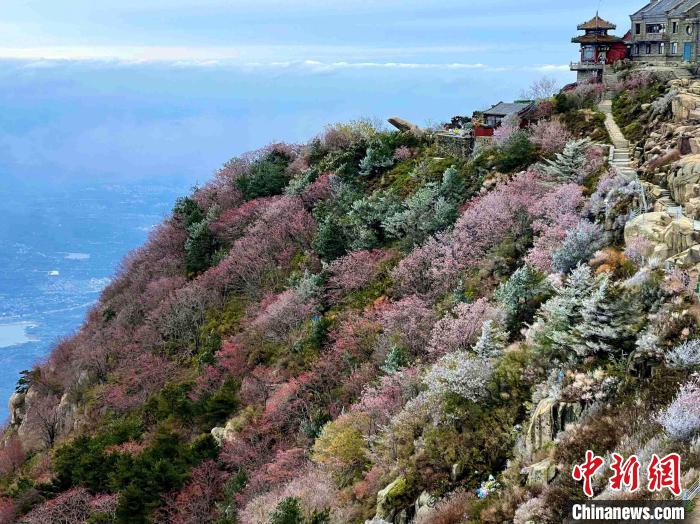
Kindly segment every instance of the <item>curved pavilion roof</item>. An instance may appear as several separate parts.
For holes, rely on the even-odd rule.
[[[610,22],[603,19],[597,14],[590,20],[577,26],[577,30],[592,30],[599,29],[612,30],[616,29],[616,25]]]

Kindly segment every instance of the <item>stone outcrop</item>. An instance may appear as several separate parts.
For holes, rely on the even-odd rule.
[[[579,403],[563,403],[556,399],[550,398],[545,398],[539,402],[531,418],[527,431],[525,435],[524,444],[526,452],[531,454],[542,448],[547,444],[554,441],[559,432],[563,431],[568,424],[572,424],[579,420],[583,412],[583,405]]]
[[[524,468],[523,472],[527,477],[526,484],[530,486],[535,486],[539,485],[541,486],[549,484],[553,481],[557,474],[558,470],[552,459],[548,458]]]
[[[399,117],[392,117],[387,120],[390,124],[400,131],[405,132],[411,132],[419,136],[425,132],[418,126],[409,121]]]
[[[429,515],[437,503],[438,499],[426,491],[423,491],[416,501],[415,504],[415,514],[414,519],[417,520],[421,517]]]
[[[700,232],[694,231],[692,220],[682,217],[675,219],[665,212],[653,212],[640,215],[627,223],[625,227],[625,241],[629,242],[636,237],[643,237],[653,245],[653,252],[650,256],[662,261],[670,260],[681,267],[689,267],[700,262]]]
[[[406,503],[412,499],[406,500],[410,490],[409,482],[403,477],[399,477],[383,489],[377,493],[377,502],[375,519],[379,519],[396,524],[408,524],[410,517],[409,512],[406,508]]]

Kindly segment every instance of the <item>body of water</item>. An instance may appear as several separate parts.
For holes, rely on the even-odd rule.
[[[61,191],[23,190],[0,202],[0,214],[4,217],[0,229],[0,321],[0,418],[7,416],[7,401],[12,393],[20,372],[44,358],[59,339],[69,335],[80,326],[87,310],[97,299],[101,291],[111,280],[123,255],[144,242],[151,227],[160,222],[171,208],[177,196],[185,192],[187,188],[180,187],[146,186],[134,184],[127,186],[110,185],[76,186]]]

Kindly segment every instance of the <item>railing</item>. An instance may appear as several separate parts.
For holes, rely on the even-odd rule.
[[[685,501],[689,501],[693,500],[696,496],[700,494],[700,480],[697,480],[692,486],[688,488],[683,492],[681,496],[681,500]]]
[[[570,62],[570,70],[596,70],[603,69],[604,65],[603,63],[593,62]]]
[[[643,35],[635,35],[635,40],[642,42],[654,42],[669,41],[669,35],[664,32],[660,33],[647,33]]]

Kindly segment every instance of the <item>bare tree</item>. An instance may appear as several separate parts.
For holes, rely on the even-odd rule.
[[[27,424],[42,440],[47,449],[52,447],[58,436],[61,419],[58,409],[59,399],[56,395],[40,396],[30,405],[27,416]]]
[[[522,98],[532,100],[544,100],[550,98],[558,93],[560,89],[557,81],[550,77],[545,76],[533,82],[527,90],[523,91]]]

